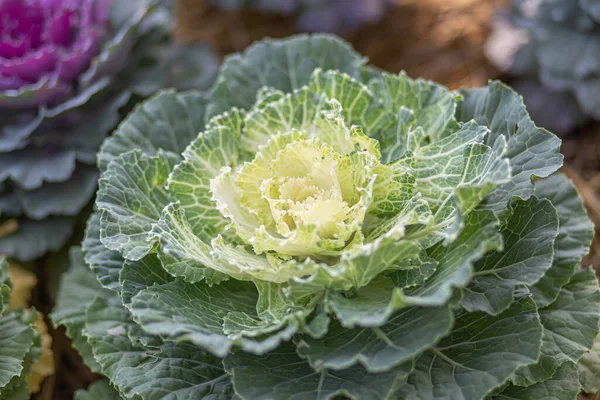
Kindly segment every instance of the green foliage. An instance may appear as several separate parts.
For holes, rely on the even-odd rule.
[[[90,385],[89,390],[79,390],[75,393],[74,400],[120,400],[121,398],[116,390],[112,388],[107,380],[100,380]]]
[[[99,157],[102,172],[95,213],[90,219],[82,249],[72,249],[72,270],[64,277],[53,321],[65,327],[89,365],[107,377],[123,399],[332,399],[539,398],[550,392],[558,399],[569,399],[579,390],[575,365],[593,344],[600,316],[600,295],[593,272],[578,267],[591,242],[592,228],[574,186],[556,171],[562,163],[557,137],[533,124],[516,92],[494,81],[488,87],[455,93],[431,82],[365,70],[364,60],[340,40],[330,36],[300,36],[283,40],[266,40],[226,60],[214,90],[208,95],[162,92],[139,106],[104,144]]]
[[[39,358],[41,354],[41,337],[34,327],[35,313],[31,310],[13,309],[9,308],[11,289],[11,285],[8,274],[8,264],[4,258],[0,256],[0,382],[0,396],[4,399],[12,400],[29,399],[30,393],[25,380],[30,371],[32,366]]]

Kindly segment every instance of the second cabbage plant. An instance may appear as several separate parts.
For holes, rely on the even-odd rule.
[[[101,174],[96,204],[82,248],[72,249],[73,270],[65,277],[53,320],[64,326],[89,366],[109,378],[115,398],[274,399],[421,399],[544,398],[548,393],[570,400],[580,391],[576,363],[596,337],[600,308],[600,296],[593,271],[579,268],[594,232],[571,181],[555,171],[562,165],[559,138],[532,123],[518,94],[496,81],[484,88],[454,92],[432,82],[388,74],[371,67],[345,43],[331,36],[315,35],[260,42],[226,60],[211,93],[164,91],[139,106],[104,144],[98,157]]]

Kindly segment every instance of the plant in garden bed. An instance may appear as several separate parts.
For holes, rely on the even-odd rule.
[[[119,109],[153,93],[164,86],[201,87],[208,86],[217,67],[212,54],[201,46],[174,46],[168,35],[168,16],[153,3],[144,1],[64,0],[49,2],[38,0],[5,0],[0,3],[0,33],[2,39],[0,57],[0,253],[23,260],[31,260],[62,246],[71,234],[75,217],[87,204],[96,190],[98,174],[95,164],[99,145],[121,118]]]
[[[491,61],[498,67],[516,78],[513,86],[524,96],[525,102],[534,120],[539,124],[560,133],[568,133],[591,118],[600,119],[600,99],[597,94],[600,89],[600,52],[600,13],[599,2],[592,0],[513,0],[507,10],[498,16],[495,30],[488,44],[487,52]]]
[[[592,239],[592,227],[574,187],[562,174],[554,174],[562,163],[559,138],[533,124],[516,92],[496,81],[484,88],[454,92],[431,82],[385,73],[371,67],[345,43],[331,36],[316,35],[264,41],[226,59],[211,93],[163,91],[137,107],[103,145],[98,157],[101,175],[95,211],[89,221],[82,248],[72,248],[72,268],[63,280],[53,321],[64,327],[91,369],[105,375],[123,398],[161,399],[176,398],[311,399],[418,399],[543,398],[547,392],[568,400],[580,391],[576,364],[597,335],[600,312],[600,296],[593,271],[579,269]]]
[[[383,17],[387,8],[393,4],[395,0],[269,0],[212,0],[212,3],[219,7],[230,10],[243,8],[247,8],[286,15],[296,15],[298,28],[302,31],[317,32],[342,32],[355,29],[366,23],[375,23]]]

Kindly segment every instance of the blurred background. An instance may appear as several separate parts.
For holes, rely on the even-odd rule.
[[[524,96],[537,124],[551,129],[562,137],[565,160],[564,172],[574,181],[586,203],[592,220],[600,227],[600,125],[588,111],[596,106],[585,104],[586,94],[574,87],[569,77],[556,77],[560,72],[543,70],[543,65],[534,60],[546,60],[552,66],[558,65],[552,58],[559,54],[564,62],[576,62],[574,58],[559,47],[548,47],[533,41],[547,37],[548,32],[560,31],[556,26],[583,37],[589,46],[589,37],[600,37],[598,26],[599,9],[574,9],[586,1],[571,0],[555,1],[560,7],[552,11],[550,16],[532,16],[527,9],[528,0],[376,0],[176,0],[166,3],[174,15],[173,32],[178,41],[208,44],[220,59],[234,52],[242,51],[253,41],[267,37],[284,37],[295,33],[327,31],[340,34],[373,64],[389,72],[404,70],[411,76],[434,80],[453,89],[485,85],[489,79],[500,79],[515,86]],[[47,400],[72,398],[73,391],[86,386],[96,378],[82,363],[62,332],[53,332],[57,368],[56,375],[46,380],[42,389],[34,398]],[[580,78],[600,76],[600,38],[598,47],[581,47],[578,54],[583,58]],[[597,236],[591,253],[585,262],[600,271],[600,241]],[[48,303],[44,293],[36,293],[33,305],[47,313]],[[576,47],[578,42],[574,39],[562,44]],[[599,60],[592,61],[584,56],[590,52]],[[541,48],[553,54],[533,54]],[[584,84],[586,89],[595,88],[589,84]],[[529,34],[529,42],[522,39]],[[600,91],[595,95],[600,102]]]
[[[338,33],[353,44],[359,53],[368,56],[371,63],[390,72],[405,70],[413,77],[421,77],[437,81],[453,88],[478,86],[497,76],[497,71],[486,62],[483,49],[490,32],[492,16],[508,2],[501,0],[335,0],[313,0],[312,3],[332,3],[331,8],[319,9],[320,15],[269,11],[267,6],[227,7],[214,4],[242,3],[242,0],[174,0],[176,21],[175,34],[179,39],[207,42],[222,56],[232,52],[241,51],[254,41],[266,37],[284,37],[302,31],[328,31]],[[358,21],[344,25],[344,6],[347,14],[356,14]],[[271,0],[270,3],[301,3],[303,0]],[[304,6],[310,11],[311,6]]]

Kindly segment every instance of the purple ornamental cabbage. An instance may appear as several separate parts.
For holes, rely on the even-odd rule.
[[[96,155],[99,145],[121,118],[120,110],[164,87],[205,88],[211,81],[217,66],[213,55],[201,46],[176,46],[171,43],[168,32],[169,17],[164,10],[152,2],[139,0],[0,0],[0,176],[0,233],[0,253],[23,260],[35,259],[49,250],[58,250],[72,234],[76,217],[88,203],[95,191],[97,178]],[[17,229],[6,236],[6,227],[16,225]]]
[[[233,9],[244,7],[286,15],[297,15],[298,29],[302,31],[315,32],[341,32],[353,30],[366,23],[374,23],[383,17],[387,8],[396,1],[392,0],[212,0],[214,4],[222,8]]]
[[[0,46],[0,76],[1,106],[15,108],[53,105],[72,96],[76,89],[77,79],[90,65],[93,58],[98,55],[109,32],[108,10],[111,0],[3,0],[0,4],[0,27],[2,39]]]

